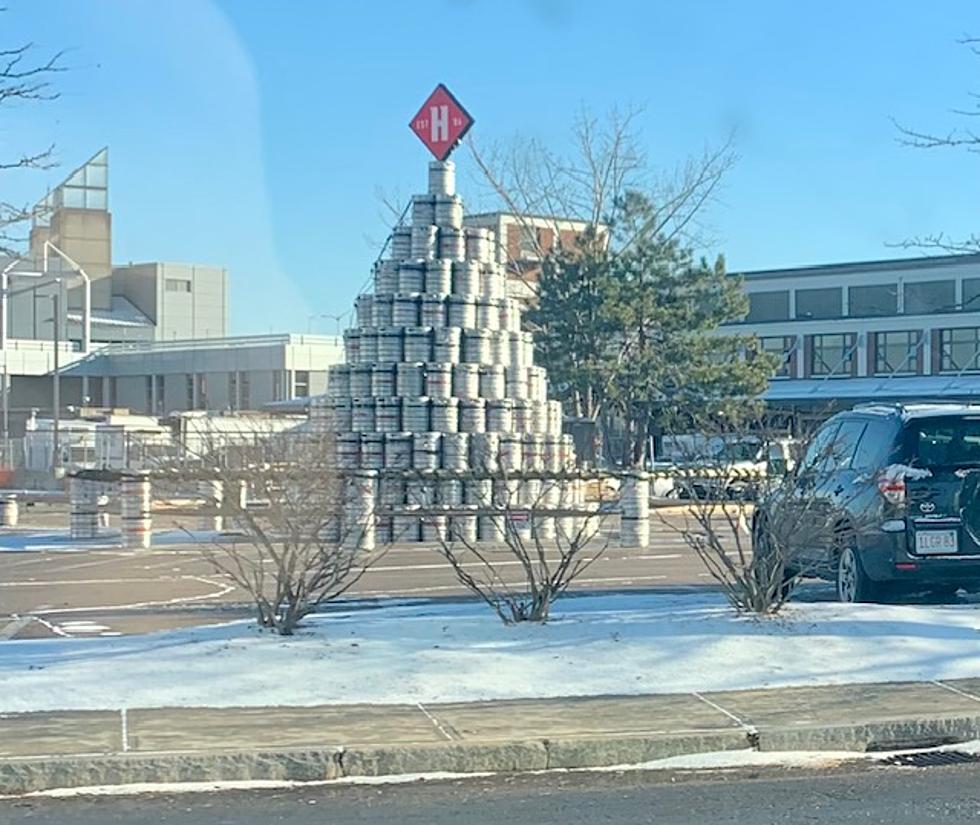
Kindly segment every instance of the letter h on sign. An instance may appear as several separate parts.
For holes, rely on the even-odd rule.
[[[412,120],[409,125],[413,131],[439,161],[445,160],[473,124],[473,119],[445,87],[441,83],[428,98]]]

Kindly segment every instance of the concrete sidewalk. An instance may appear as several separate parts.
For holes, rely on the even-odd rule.
[[[0,794],[55,787],[162,781],[215,781],[225,779],[310,779],[439,771],[506,771],[592,767],[642,762],[677,754],[751,748],[766,750],[864,750],[918,747],[980,738],[980,678],[940,682],[894,683],[666,695],[594,697],[422,705],[345,705],[302,707],[129,709],[125,711],[74,711],[0,715]]]

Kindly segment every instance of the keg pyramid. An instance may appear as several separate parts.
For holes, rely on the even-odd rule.
[[[575,466],[572,436],[562,435],[562,403],[548,399],[547,370],[534,364],[533,336],[522,329],[522,305],[507,296],[505,266],[498,260],[497,239],[489,229],[463,226],[463,203],[455,191],[455,164],[450,160],[429,163],[427,194],[412,197],[410,223],[393,229],[386,257],[375,266],[372,289],[356,299],[356,325],[344,333],[346,363],[329,367],[328,392],[310,411],[315,425],[336,434],[338,468],[383,471],[378,484],[375,526],[378,541],[434,541],[454,534],[468,540],[501,540],[500,521],[481,514],[499,497],[493,485],[503,474],[518,480],[522,473],[557,473]],[[540,500],[541,481],[515,481],[526,504]],[[555,519],[542,520],[542,531],[553,531]],[[562,504],[562,493],[556,487],[553,505]],[[426,471],[457,471],[438,474],[426,481]],[[405,479],[390,471],[405,471]]]

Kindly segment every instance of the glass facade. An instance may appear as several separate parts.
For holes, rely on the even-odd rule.
[[[50,192],[36,205],[34,222],[34,226],[48,226],[52,211],[62,208],[82,209],[108,211],[108,149],[104,148],[82,166],[74,171],[64,182]]]
[[[794,336],[759,337],[760,348],[765,352],[779,359],[780,366],[773,377],[784,378],[790,377],[793,373],[792,367],[795,360],[795,354],[796,340]]]
[[[954,311],[956,307],[955,294],[955,281],[951,280],[908,283],[904,284],[904,313],[908,315],[919,314],[928,314]]]
[[[854,317],[885,316],[896,315],[898,311],[898,289],[896,284],[873,285],[850,287],[848,291],[848,315]]]
[[[796,318],[801,320],[810,319],[825,319],[840,318],[842,314],[842,289],[837,287],[831,288],[807,289],[796,289]]]
[[[760,322],[789,320],[790,313],[789,290],[777,291],[755,292],[749,294],[749,310],[746,320],[750,322]]]

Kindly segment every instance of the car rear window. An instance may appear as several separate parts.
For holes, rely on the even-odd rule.
[[[948,417],[924,419],[911,422],[908,426],[906,445],[909,465],[923,467],[942,467],[972,465],[980,465],[980,416],[974,417]]]

